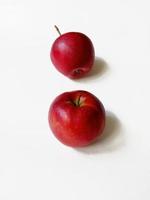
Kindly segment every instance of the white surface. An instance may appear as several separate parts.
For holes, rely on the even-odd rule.
[[[102,0],[98,1],[78,0],[74,1],[70,0],[47,0],[43,1],[27,0],[0,0],[0,200],[7,200],[51,200],[57,200],[61,199],[68,200],[111,200],[150,200],[150,129],[149,125],[150,99],[149,87],[150,83],[150,23],[149,0]],[[49,106],[55,96],[63,92],[77,89],[85,89],[95,94],[103,103],[109,115],[107,120],[106,135],[101,142],[81,150],[76,150],[62,145],[54,138],[48,127],[47,116]],[[56,23],[62,32],[75,31],[80,31],[88,35],[94,43],[97,57],[104,59],[107,64],[101,71],[97,70],[96,74],[79,81],[71,81],[56,71],[50,62],[49,53],[52,42],[58,36],[53,27]]]

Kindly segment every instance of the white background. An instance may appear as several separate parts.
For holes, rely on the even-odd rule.
[[[0,200],[60,200],[121,200],[150,200],[150,194],[150,106],[150,93],[149,89],[150,79],[150,0],[77,0],[40,0],[0,0]],[[101,141],[82,149],[73,149],[60,144],[54,137],[49,128],[47,118],[49,106],[53,99],[62,92],[78,89],[88,90],[97,96],[103,103],[107,111],[107,122],[104,136]],[[58,25],[62,33],[70,31],[79,31],[85,33],[92,39],[96,53],[96,64],[89,76],[77,81],[70,80],[56,71],[50,61],[49,54],[50,48],[53,42],[58,36],[53,27],[54,23]]]

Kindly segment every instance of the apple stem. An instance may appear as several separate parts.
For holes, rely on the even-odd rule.
[[[77,102],[77,106],[80,106],[80,101],[81,95],[80,95]]]
[[[55,24],[54,26],[59,35],[61,35],[61,33],[59,29]]]

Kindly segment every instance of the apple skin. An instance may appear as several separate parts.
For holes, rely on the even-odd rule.
[[[50,127],[53,133],[59,141],[66,145],[73,147],[82,147],[88,145],[94,141],[97,137],[101,135],[104,129],[105,125],[105,110],[102,103],[100,101],[97,97],[86,91],[78,90],[76,91],[66,92],[58,96],[52,103],[49,110],[48,119]]]
[[[85,34],[78,32],[69,32],[59,36],[54,42],[51,49],[50,55],[52,63],[53,63],[57,70],[66,76],[72,79],[75,79],[83,77],[84,75],[90,71],[93,65],[95,57],[95,54],[93,45],[91,41]]]

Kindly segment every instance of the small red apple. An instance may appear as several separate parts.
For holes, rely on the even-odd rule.
[[[75,79],[82,77],[88,72],[90,71],[93,65],[95,56],[94,49],[93,45],[91,41],[87,36],[82,33],[78,32],[69,32],[61,35],[59,29],[55,26],[60,35],[54,42],[51,49],[50,55],[52,63],[53,63],[57,70],[66,76],[70,78]]]
[[[85,146],[89,144],[95,140],[98,136],[102,134],[105,124],[105,112],[104,108],[102,104],[97,97],[90,93],[86,91],[72,91],[70,92],[66,92],[58,96],[53,102],[50,107],[48,117],[50,127],[52,131],[58,140],[62,142],[63,144],[74,147],[80,147]]]

